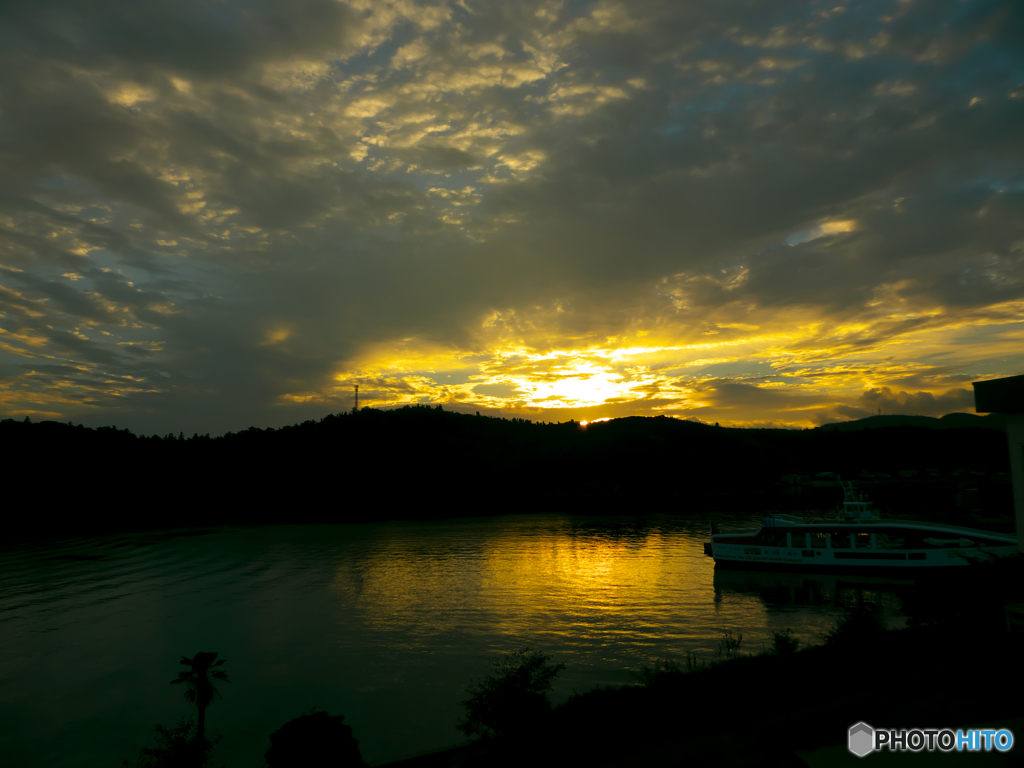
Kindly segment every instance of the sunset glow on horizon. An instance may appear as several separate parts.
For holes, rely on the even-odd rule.
[[[834,5],[682,4],[656,0],[570,4],[549,0],[504,6],[470,2],[230,0],[212,9],[202,2],[111,3],[98,14],[55,0],[0,12],[0,64],[9,75],[0,106],[6,146],[0,154],[0,416],[127,426],[138,432],[213,432],[288,424],[351,409],[357,384],[360,405],[385,409],[426,402],[465,412],[555,421],[663,415],[735,426],[809,427],[883,412],[937,416],[974,409],[970,381],[1024,373],[1024,54],[1017,38],[1024,10],[1007,0],[945,4],[884,0]]]

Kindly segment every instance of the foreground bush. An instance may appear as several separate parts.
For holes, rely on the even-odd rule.
[[[492,663],[495,671],[479,682],[470,685],[467,690],[471,697],[460,703],[466,708],[466,716],[458,726],[467,736],[487,738],[501,736],[519,736],[528,734],[538,728],[552,710],[547,695],[555,678],[566,665],[550,663],[551,656],[526,648],[507,655],[500,660]]]
[[[182,717],[176,726],[165,728],[159,724],[155,725],[157,747],[151,748],[142,748],[136,764],[137,768],[207,768],[211,765],[213,748],[219,739],[212,741],[208,739],[198,740],[198,728],[195,720]],[[126,758],[123,762],[123,768],[130,768],[130,763]]]
[[[358,740],[354,738],[350,727],[344,724],[344,716],[331,716],[326,712],[314,711],[287,722],[276,732],[270,736],[271,748],[264,754],[268,768],[347,768],[365,765],[358,746]]]

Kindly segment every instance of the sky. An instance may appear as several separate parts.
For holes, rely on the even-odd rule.
[[[839,3],[744,0],[517,1],[301,0],[7,0],[0,13],[0,417],[127,427],[143,433],[213,433],[288,424],[352,409],[355,384],[362,405],[388,409],[413,403],[542,421],[664,415],[732,426],[801,428],[876,414],[974,412],[970,381],[1024,373],[1024,7],[1018,0],[889,0]]]

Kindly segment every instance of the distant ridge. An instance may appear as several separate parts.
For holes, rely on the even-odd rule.
[[[982,416],[966,413],[951,413],[938,418],[926,416],[906,415],[876,415],[856,420],[821,425],[818,429],[824,431],[857,431],[893,427],[918,427],[932,429],[955,429],[972,428],[1005,430],[1005,416],[1001,414],[989,414]]]
[[[755,511],[786,508],[826,509],[835,505],[837,489],[793,488],[779,479],[785,476],[813,477],[825,471],[852,478],[872,473],[894,479],[890,489],[873,489],[872,499],[886,509],[958,510],[956,499],[963,469],[986,476],[1010,471],[1005,432],[990,428],[928,428],[987,425],[993,420],[959,413],[942,419],[908,416],[877,417],[808,430],[727,428],[664,417],[631,417],[583,425],[574,421],[554,424],[472,415],[421,405],[386,411],[367,408],[277,429],[253,428],[220,436],[141,436],[113,427],[91,429],[64,423],[0,420],[0,446],[6,447],[4,492],[5,542],[23,536],[90,535],[105,531],[292,522],[336,523],[548,512],[597,514],[705,514],[709,511]],[[985,509],[1013,509],[1009,482],[979,487],[979,504]],[[897,479],[915,471],[932,480],[926,488]],[[99,510],[83,513],[82,499],[98,500]]]

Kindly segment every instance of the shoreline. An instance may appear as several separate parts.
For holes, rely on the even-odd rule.
[[[802,649],[787,656],[744,655],[695,671],[660,674],[650,684],[593,689],[554,707],[546,728],[529,740],[478,742],[382,764],[375,768],[474,768],[493,765],[592,765],[610,768],[651,768],[662,765],[753,766],[759,765],[826,766],[842,755],[857,760],[846,748],[847,729],[859,721],[886,728],[947,727],[956,730],[998,722],[1013,722],[1014,746],[1006,753],[984,753],[987,765],[1019,765],[1024,763],[1024,701],[1015,695],[1024,683],[1024,657],[1019,653],[1024,637],[1019,629],[1010,635],[995,600],[950,621],[863,634]],[[872,756],[882,766],[908,755],[885,752]]]

